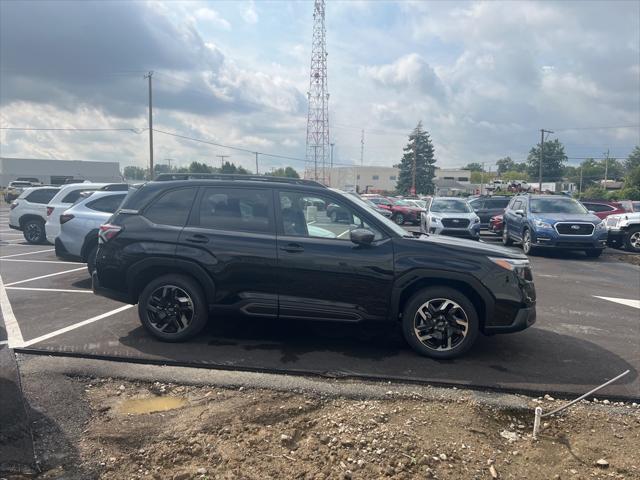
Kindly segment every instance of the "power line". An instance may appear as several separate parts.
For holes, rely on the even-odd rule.
[[[128,131],[133,133],[140,134],[149,129],[147,128],[43,128],[21,127],[0,127],[0,130],[25,131],[76,131],[83,132],[106,131]]]

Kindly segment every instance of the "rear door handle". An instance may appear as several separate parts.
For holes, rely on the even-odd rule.
[[[207,243],[209,240],[207,236],[199,234],[195,234],[191,236],[186,238],[185,237],[185,241],[192,243]]]
[[[280,246],[280,250],[291,253],[297,253],[302,252],[304,251],[304,247],[302,245],[295,243],[290,243],[281,247]]]

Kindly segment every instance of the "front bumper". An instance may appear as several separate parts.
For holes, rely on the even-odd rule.
[[[472,228],[463,228],[459,229],[453,228],[446,228],[440,225],[430,227],[428,233],[439,235],[443,235],[459,237],[477,239],[480,237],[480,231],[479,224],[475,224]]]
[[[620,244],[624,242],[625,234],[626,236],[626,231],[621,229],[609,229],[608,231],[608,235],[607,242],[609,245],[616,244]]]
[[[607,231],[602,231],[592,235],[559,235],[554,231],[544,230],[534,232],[532,246],[539,248],[551,248],[572,250],[589,249],[604,249],[607,244]]]
[[[535,323],[536,319],[536,310],[535,306],[528,306],[530,307],[521,308],[516,315],[512,323],[508,325],[503,325],[485,326],[484,331],[487,334],[496,334],[511,333],[521,331],[529,327]]]

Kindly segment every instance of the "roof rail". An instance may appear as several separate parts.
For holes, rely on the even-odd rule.
[[[154,180],[159,181],[188,180],[212,180],[253,181],[260,182],[283,183],[298,185],[303,185],[327,188],[318,182],[312,180],[298,179],[294,178],[244,174],[219,174],[197,173],[163,173],[156,176]]]

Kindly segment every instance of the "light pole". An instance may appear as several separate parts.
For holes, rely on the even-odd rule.
[[[545,132],[550,134],[555,132],[549,130],[541,129],[541,138],[540,151],[539,174],[539,193],[542,193],[542,168],[544,156],[543,150],[544,148],[544,136]]]

